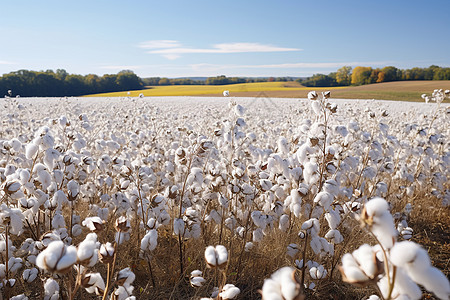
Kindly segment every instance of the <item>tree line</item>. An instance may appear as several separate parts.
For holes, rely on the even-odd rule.
[[[176,85],[222,85],[242,83],[265,82],[279,82],[294,81],[296,78],[288,77],[260,77],[256,78],[246,77],[227,77],[224,75],[219,75],[221,76],[209,77],[204,80],[195,80],[188,78],[173,78],[175,79],[157,77],[143,78],[142,80],[145,86],[153,86]]]
[[[353,68],[349,66],[345,66],[327,75],[323,74],[315,74],[312,76],[305,79],[298,79],[297,81],[306,86],[311,87],[324,87],[339,86],[360,85],[385,82],[394,81],[417,80],[450,80],[450,68],[445,68],[434,65],[427,68],[416,68],[402,70],[392,66],[387,66],[383,68],[375,68],[360,66]]]
[[[77,96],[89,94],[130,90],[138,90],[143,88],[142,80],[130,70],[125,70],[121,71],[117,74],[106,74],[101,77],[93,74],[84,75],[68,74],[63,68],[58,70],[36,71],[21,70],[5,74],[0,77],[0,97],[7,94],[10,90],[12,96],[17,95],[28,97],[49,97],[72,96]]]

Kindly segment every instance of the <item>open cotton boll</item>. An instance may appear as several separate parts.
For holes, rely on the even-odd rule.
[[[329,211],[332,203],[334,199],[333,195],[327,192],[319,192],[314,199],[314,202],[317,203],[325,209],[325,211]]]
[[[295,277],[295,272],[294,268],[290,267],[283,267],[271,275],[271,278],[265,280],[261,292],[263,300],[293,300],[300,299],[301,287],[296,278]]]
[[[399,299],[401,295],[407,296],[409,300],[410,299],[420,299],[422,295],[422,291],[415,282],[411,279],[403,268],[397,268],[396,273],[394,289],[392,295],[394,299]],[[381,289],[380,287],[382,293],[384,297],[387,297],[388,289]],[[389,286],[385,283],[386,288]],[[388,279],[387,278],[382,279]]]
[[[363,223],[368,225],[373,234],[377,237],[381,244],[386,248],[391,248],[394,244],[394,242],[398,233],[395,228],[392,216],[389,211],[389,206],[386,200],[379,198],[373,198],[365,204],[363,211],[361,214],[360,219]]]
[[[395,244],[395,245],[391,250],[391,255],[390,260],[396,266],[404,268],[408,274],[415,282],[424,286],[427,290],[432,292],[442,299],[447,299],[450,295],[450,283],[443,273],[436,268],[431,266],[431,263],[427,251],[415,243],[408,241],[403,241]]]
[[[221,289],[223,290],[219,293],[219,297],[220,297],[225,300],[228,299],[232,299],[236,298],[239,294],[240,293],[240,289],[236,287],[232,284],[227,284]]]
[[[321,279],[325,278],[327,274],[327,270],[322,266],[324,265],[319,265],[321,266],[315,267],[310,268],[309,273],[312,279]]]
[[[27,145],[25,148],[25,155],[27,159],[33,159],[35,158],[37,153],[38,153],[39,148],[38,145],[37,145],[32,142],[28,144]]]
[[[22,279],[23,278],[25,282],[30,283],[34,281],[37,277],[38,273],[38,270],[36,268],[33,268],[29,269],[25,269],[22,275]]]
[[[89,293],[95,293],[98,295],[103,295],[103,293],[105,289],[105,284],[103,279],[100,273],[87,273],[82,280],[82,285],[86,290]]]
[[[293,258],[299,251],[299,248],[297,244],[293,243],[287,246],[287,255],[288,255]]]
[[[49,278],[45,281],[44,288],[45,296],[47,296],[43,299],[52,299],[50,300],[56,299],[54,300],[59,299],[59,290],[60,288],[58,282],[51,278]]]
[[[217,247],[212,246],[208,246],[205,250],[205,259],[209,267],[213,268],[216,267],[223,268],[226,264],[228,260],[228,254],[227,250],[224,246],[220,245],[215,246]]]
[[[98,259],[98,251],[96,243],[96,242],[97,241],[86,238],[85,240],[78,245],[77,252],[77,262],[88,267],[92,267],[97,263]]]
[[[349,253],[344,254],[342,258],[342,267],[339,268],[343,278],[343,281],[351,283],[359,286],[363,286],[373,282],[375,279],[376,281],[378,275],[384,272],[383,264],[378,260],[374,248],[366,244],[364,244],[361,246],[351,254]]]
[[[307,233],[312,235],[313,236],[317,236],[319,232],[320,228],[319,220],[315,218],[313,218],[304,222],[301,227],[302,230],[306,230]]]
[[[289,227],[290,223],[289,224],[289,219],[290,219],[288,215],[284,214],[280,217],[279,222],[279,229],[284,232],[286,232]]]
[[[157,246],[157,236],[158,238],[157,230],[155,229],[151,229],[141,240],[141,250],[146,251],[153,251]]]
[[[36,261],[36,265],[40,268],[48,271],[54,273],[64,273],[68,271],[72,265],[76,263],[77,259],[77,249],[73,246],[67,246],[61,241],[54,241],[49,244],[47,248],[38,255]]]

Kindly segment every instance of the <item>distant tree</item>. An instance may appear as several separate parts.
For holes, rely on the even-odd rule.
[[[388,66],[381,69],[381,70],[384,74],[384,80],[385,82],[394,81],[401,79],[401,74],[400,76],[399,71],[396,67],[390,66]]]
[[[353,70],[351,78],[351,84],[354,85],[361,85],[366,84],[369,82],[369,78],[372,73],[372,68],[370,67],[366,67],[358,66],[353,69]]]
[[[167,78],[162,78],[158,81],[158,85],[169,85],[171,84],[169,79]]]
[[[347,86],[351,84],[351,77],[352,67],[350,66],[345,66],[337,70],[336,75],[336,80],[337,84],[343,86]]]
[[[337,84],[336,80],[331,76],[326,75],[322,74],[314,74],[313,76],[303,80],[299,80],[300,83],[305,86],[310,87],[327,87],[336,86]]]
[[[144,86],[143,85],[140,79],[137,75],[132,72],[130,72],[127,70],[118,73],[116,80],[117,85],[119,86],[121,90],[136,90],[140,89]]]
[[[385,73],[381,71],[378,73],[378,77],[376,82],[379,83],[384,82],[385,80]]]

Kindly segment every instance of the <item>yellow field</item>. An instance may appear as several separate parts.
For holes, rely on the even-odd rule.
[[[181,85],[159,86],[154,86],[150,88],[142,90],[107,93],[87,95],[89,97],[121,97],[126,96],[137,97],[141,93],[145,96],[201,96],[205,95],[212,96],[222,96],[223,91],[228,90],[232,96],[234,93],[261,92],[295,91],[309,91],[313,89],[309,87],[305,87],[295,82],[261,82],[259,83],[248,83],[224,85]],[[324,90],[330,88],[314,88],[315,90]],[[338,87],[342,89],[347,87]]]
[[[308,92],[313,90],[320,91],[328,90],[332,92],[332,98],[359,99],[398,100],[407,101],[423,101],[421,94],[425,93],[429,95],[435,89],[450,89],[450,80],[443,81],[405,81],[389,82],[357,86],[335,87],[326,87],[322,88],[312,87],[305,87],[296,82],[271,82],[249,83],[225,85],[184,85],[154,86],[141,90],[87,95],[87,97],[138,97],[141,93],[145,96],[199,96],[220,97],[223,95],[223,91],[228,90],[231,96],[238,97],[262,97],[285,98],[306,98]]]

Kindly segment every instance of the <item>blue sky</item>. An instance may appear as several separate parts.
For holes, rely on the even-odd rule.
[[[317,73],[329,74],[344,65],[381,67],[391,65],[401,68],[426,67],[433,64],[450,68],[450,1],[381,0],[375,1],[361,0],[283,1],[267,0],[191,1],[182,0],[152,1],[80,0],[68,1],[0,0],[0,74],[23,69],[33,70],[64,69],[69,73],[84,74],[110,74],[129,68],[142,77],[217,76],[307,76]]]

